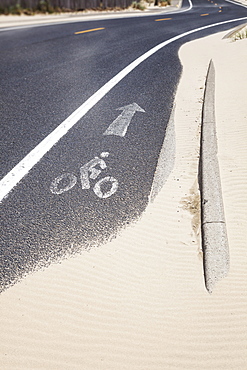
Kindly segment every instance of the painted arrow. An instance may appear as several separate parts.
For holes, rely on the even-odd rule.
[[[138,104],[134,103],[115,109],[124,111],[114,120],[103,134],[104,135],[114,135],[124,137],[126,133],[132,118],[134,115],[136,111],[145,112],[145,110],[141,108]]]

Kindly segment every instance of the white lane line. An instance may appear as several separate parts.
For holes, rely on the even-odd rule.
[[[216,23],[191,30],[176,36],[157,45],[132,62],[104,85],[87,100],[42,141],[28,154],[0,181],[0,203],[19,182],[39,161],[76,123],[93,107],[114,87],[133,70],[144,61],[162,48],[173,42],[196,32],[225,24],[243,20],[247,20],[247,17],[240,18]]]
[[[190,10],[193,8],[193,5],[191,0],[188,0],[189,4],[189,7],[185,9],[178,9],[177,11],[169,12],[165,12],[167,11],[159,13],[160,14],[164,14],[162,13],[167,14],[177,14],[189,11]]]
[[[189,8],[186,9],[181,11],[181,12],[188,11],[192,9],[193,5],[191,0],[188,0],[189,4]]]

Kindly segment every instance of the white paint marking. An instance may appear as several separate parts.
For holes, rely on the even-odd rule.
[[[0,203],[8,194],[19,182],[39,161],[75,124],[115,86],[134,69],[152,55],[164,47],[173,42],[194,33],[210,28],[247,19],[246,17],[220,22],[197,28],[176,36],[157,45],[131,63],[116,75],[97,91],[64,121],[42,141],[7,174],[0,182]]]
[[[80,172],[81,186],[83,190],[90,189],[90,179],[95,180],[107,166],[104,160],[98,157],[95,157],[87,163],[80,168]],[[118,188],[118,181],[114,177],[110,176],[106,176],[94,184],[93,190],[96,196],[102,199],[108,198],[116,192]],[[74,174],[70,173],[66,173],[59,176],[51,183],[50,190],[53,194],[59,195],[71,189],[75,186],[77,182],[77,178]],[[102,152],[99,156],[106,158],[109,156],[109,152]],[[98,165],[101,169],[94,168]]]
[[[51,183],[50,190],[53,194],[61,194],[69,190],[74,187],[74,186],[77,182],[77,177],[74,175],[70,173],[66,173],[59,176]]]
[[[80,168],[80,176],[82,189],[90,189],[90,183],[89,178],[91,179],[95,179],[99,176],[102,171],[100,169],[96,169],[95,166],[99,165],[102,170],[107,168],[105,161],[102,159],[98,157],[95,157],[95,158],[91,160]],[[89,174],[90,172],[90,176]]]
[[[107,158],[108,157],[110,153],[108,152],[102,152],[100,155],[101,158]]]
[[[191,0],[188,0],[189,4],[189,7],[185,9],[180,10],[180,9],[176,11],[172,12],[167,12],[166,11],[164,12],[159,13],[162,14],[164,13],[169,15],[170,14],[177,14],[181,13],[186,12],[192,9],[193,5]]]
[[[117,190],[118,186],[118,182],[114,177],[108,176],[98,181],[95,185],[93,189],[94,193],[100,198],[102,198],[104,199],[109,197],[114,194]],[[102,191],[101,186],[109,181],[111,184],[111,189],[105,192]]]
[[[134,103],[116,109],[124,111],[115,119],[104,133],[103,135],[114,135],[124,137],[126,133],[130,123],[136,111],[145,112],[145,110],[141,108],[138,104]]]

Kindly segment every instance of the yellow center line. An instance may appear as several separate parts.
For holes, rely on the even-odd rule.
[[[173,18],[164,18],[162,19],[157,19],[154,21],[162,21],[167,20],[171,20]]]
[[[206,14],[202,14],[199,16],[208,16],[210,14],[208,13]]]
[[[79,34],[91,32],[106,29],[104,28],[94,28],[96,29],[91,29],[77,32],[73,33],[75,34]]]

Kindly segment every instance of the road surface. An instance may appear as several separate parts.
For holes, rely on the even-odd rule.
[[[0,248],[1,291],[18,281],[30,272],[60,260],[65,257],[97,246],[116,236],[119,231],[140,217],[148,203],[154,175],[169,118],[173,107],[174,97],[182,70],[178,57],[178,50],[183,43],[217,32],[229,29],[247,21],[247,8],[223,0],[216,2],[204,0],[192,1],[184,0],[182,11],[151,16],[119,19],[108,19],[12,29],[2,29],[0,33],[0,60],[1,162],[0,171],[1,225]]]

